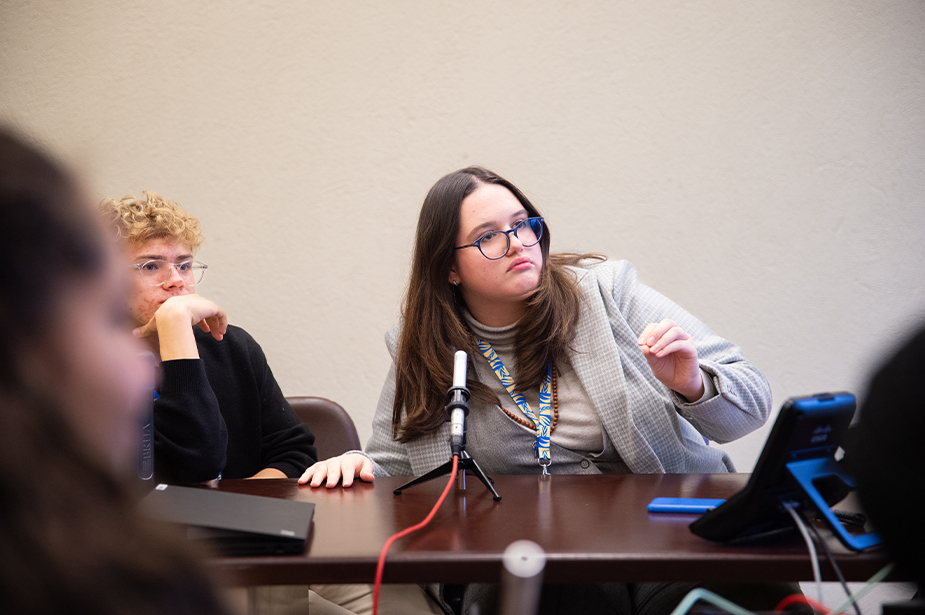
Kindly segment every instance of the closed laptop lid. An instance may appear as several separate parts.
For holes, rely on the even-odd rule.
[[[208,530],[189,531],[189,538],[208,538],[218,543],[223,551],[230,554],[289,553],[303,551],[313,516],[314,504],[274,498],[223,492],[212,489],[159,484],[142,501],[142,509],[153,518]]]

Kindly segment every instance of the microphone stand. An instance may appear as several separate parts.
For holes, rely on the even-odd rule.
[[[465,422],[469,411],[468,402],[471,394],[466,386],[466,376],[467,356],[464,351],[457,351],[455,355],[453,385],[448,391],[449,400],[445,408],[451,417],[451,436],[450,440],[452,455],[448,461],[423,475],[414,479],[394,490],[394,495],[400,495],[403,490],[445,475],[451,472],[453,463],[452,456],[458,456],[459,482],[459,488],[465,491],[465,474],[467,470],[471,472],[492,492],[494,502],[502,499],[493,486],[493,481],[485,475],[475,460],[465,451],[466,437],[466,431]]]

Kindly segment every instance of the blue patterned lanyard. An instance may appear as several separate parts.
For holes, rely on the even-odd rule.
[[[547,466],[551,463],[550,452],[550,438],[553,414],[552,405],[552,365],[547,366],[547,375],[540,389],[539,404],[539,416],[535,413],[522,394],[515,390],[514,381],[505,367],[502,361],[490,344],[479,338],[477,344],[479,349],[488,361],[503,386],[524,415],[533,421],[536,431],[536,439],[533,446],[535,455],[538,461],[543,467],[543,473],[548,475]]]

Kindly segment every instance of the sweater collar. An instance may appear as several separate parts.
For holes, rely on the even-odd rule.
[[[498,352],[506,352],[513,351],[519,325],[519,323],[515,323],[502,327],[491,327],[483,324],[476,320],[469,311],[464,309],[463,316],[466,322],[475,336],[486,341]]]

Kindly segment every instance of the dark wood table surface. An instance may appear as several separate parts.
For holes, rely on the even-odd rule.
[[[502,500],[498,503],[474,477],[467,477],[467,490],[459,491],[455,486],[429,526],[396,542],[389,551],[383,582],[497,582],[500,577],[502,552],[513,540],[530,539],[541,545],[548,556],[543,578],[548,582],[774,580],[812,580],[812,570],[805,544],[797,535],[766,546],[732,547],[711,543],[692,534],[687,527],[695,516],[647,513],[646,506],[656,496],[727,498],[745,486],[749,474],[681,474],[675,475],[633,475],[493,476]],[[219,490],[303,501],[315,503],[314,521],[304,555],[214,558],[213,565],[240,585],[372,582],[380,549],[391,534],[421,521],[434,505],[446,483],[446,477],[393,495],[393,490],[409,479],[392,477],[343,489],[309,488],[290,479],[222,480]],[[832,538],[828,542],[844,575],[851,581],[866,580],[888,562],[882,550],[853,554]],[[820,564],[824,580],[838,580],[825,559]]]

